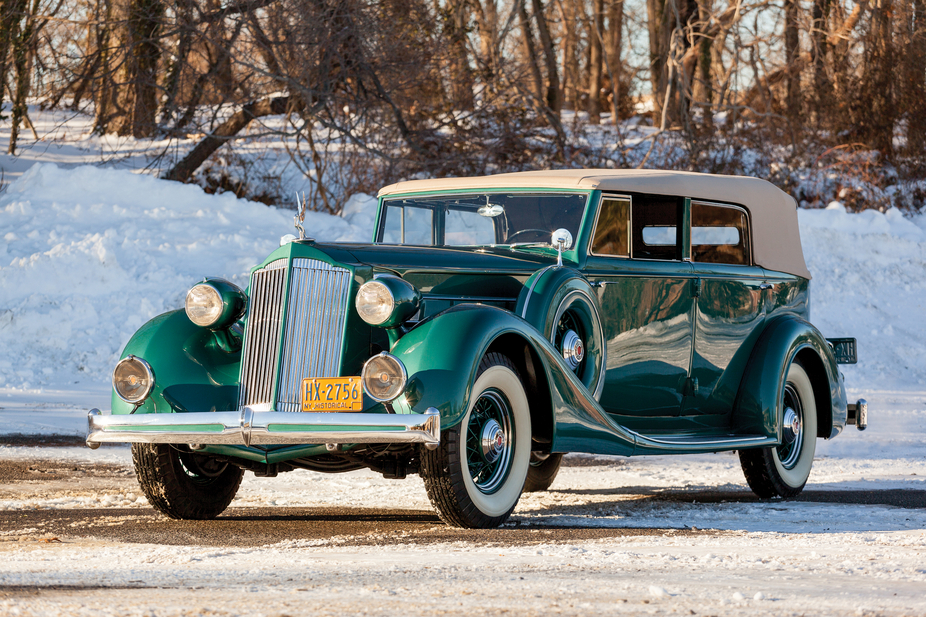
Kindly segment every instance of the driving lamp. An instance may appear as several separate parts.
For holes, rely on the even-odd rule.
[[[153,388],[155,380],[152,368],[146,361],[133,355],[129,355],[118,363],[114,369],[112,378],[114,390],[121,400],[131,404],[139,404],[147,398]]]
[[[378,402],[388,402],[399,396],[404,390],[407,380],[407,373],[405,367],[399,359],[386,352],[382,352],[371,358],[364,364],[361,375],[361,379],[364,390],[371,398]]]
[[[235,285],[222,279],[209,279],[192,287],[187,294],[185,300],[185,311],[190,320],[196,325],[216,330],[228,327],[238,320],[243,313],[247,304],[246,296],[242,290]]]
[[[400,325],[417,312],[420,302],[420,292],[412,285],[406,281],[394,275],[380,275],[364,284],[359,289],[356,297],[355,304],[359,315],[367,324],[389,328],[395,327]]]

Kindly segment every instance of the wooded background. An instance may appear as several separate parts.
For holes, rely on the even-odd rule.
[[[926,0],[116,0],[2,0],[0,35],[0,102],[7,103],[11,154],[30,126],[27,103],[92,113],[96,133],[185,141],[189,146],[161,167],[165,178],[188,182],[223,144],[253,133],[279,133],[293,158],[314,180],[313,204],[335,212],[346,194],[412,175],[464,175],[533,168],[659,166],[723,173],[760,173],[743,162],[758,153],[769,160],[767,177],[788,185],[788,177],[773,177],[781,166],[826,164],[851,167],[854,173],[926,177]]]

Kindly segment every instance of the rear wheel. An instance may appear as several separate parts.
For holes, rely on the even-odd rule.
[[[563,454],[544,454],[537,452],[531,452],[530,465],[524,487],[524,492],[535,492],[546,491],[554,481],[562,462]]]
[[[429,498],[442,520],[451,525],[467,528],[486,528],[499,526],[507,520],[519,500],[529,468],[531,436],[530,414],[525,390],[515,367],[506,356],[489,352],[482,361],[478,370],[469,407],[460,424],[443,432],[440,446],[435,451],[422,449],[421,473]]]
[[[816,406],[811,381],[802,366],[795,361],[791,364],[786,379],[781,407],[783,411],[782,424],[782,442],[779,446],[759,449],[741,450],[739,456],[747,482],[754,493],[763,498],[796,496],[803,490],[812,468],[817,430]]]
[[[167,444],[136,444],[132,445],[133,461],[140,486],[151,505],[170,518],[200,520],[213,519],[225,510],[235,496],[243,476],[243,471],[239,468],[206,455],[180,451]]]

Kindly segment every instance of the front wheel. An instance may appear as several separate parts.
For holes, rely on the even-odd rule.
[[[469,406],[459,425],[443,431],[440,447],[434,450],[422,449],[421,473],[429,498],[442,520],[451,525],[466,528],[484,528],[497,527],[506,521],[518,502],[528,473],[531,442],[531,426],[528,402],[524,387],[516,369],[509,359],[501,354],[489,353],[483,359],[478,369]]]
[[[189,520],[204,520],[213,519],[225,510],[235,496],[244,473],[240,468],[217,460],[206,455],[182,452],[167,444],[146,444],[134,443],[132,447],[132,455],[137,477],[141,488],[151,505],[170,518]]]
[[[817,431],[816,405],[811,382],[804,368],[795,361],[789,367],[781,403],[782,415],[782,444],[776,447],[739,451],[740,461],[748,484],[755,494],[762,498],[781,497],[794,497],[802,491],[808,479],[812,467]]]

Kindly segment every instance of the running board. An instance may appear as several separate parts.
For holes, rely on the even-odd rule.
[[[738,435],[732,434],[704,436],[687,435],[683,436],[663,435],[645,435],[628,430],[635,438],[637,447],[641,449],[640,454],[649,453],[654,454],[680,452],[712,452],[750,448],[778,446],[778,439],[762,435]]]

